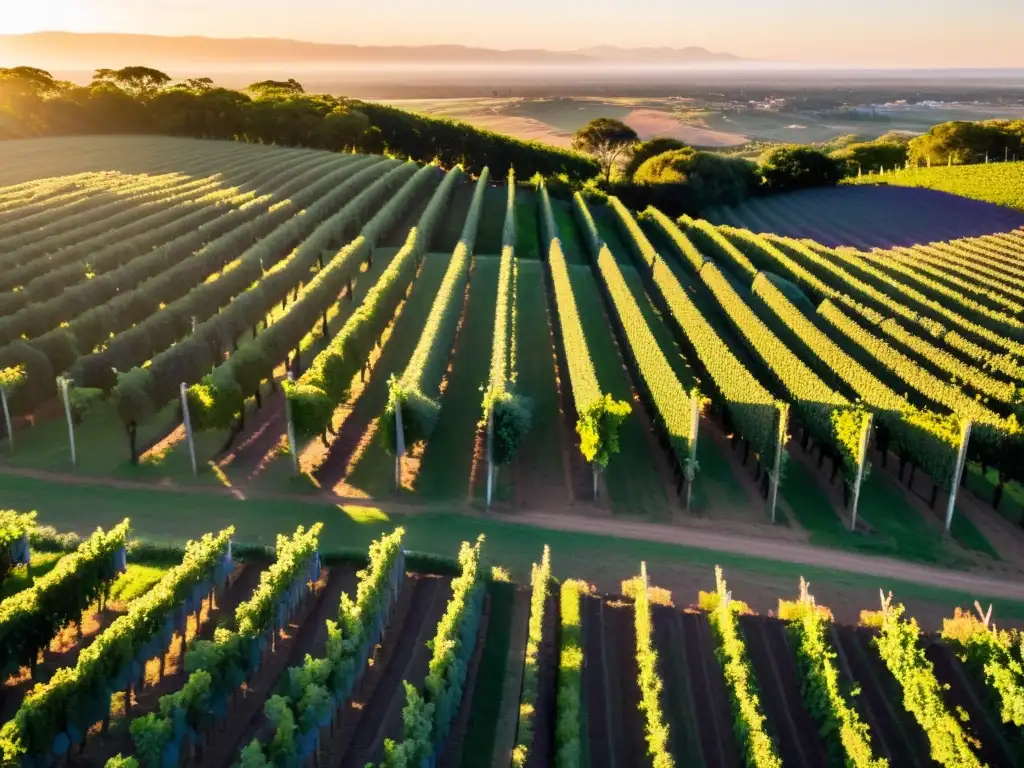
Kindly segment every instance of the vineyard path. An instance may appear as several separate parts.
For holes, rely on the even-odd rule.
[[[630,522],[613,518],[544,512],[521,512],[514,514],[486,515],[504,523],[567,532],[614,537],[684,546],[892,579],[934,587],[1024,602],[1024,581],[1010,577],[1000,578],[970,572],[954,571],[881,557],[816,547],[804,543],[644,522]],[[226,488],[164,485],[114,478],[76,476],[47,471],[0,466],[0,474],[31,478],[67,485],[79,485],[242,498],[257,498],[333,504],[368,505],[399,514],[414,514],[425,509],[414,504],[393,503],[382,499],[350,498],[324,492],[316,495],[266,492],[242,487]],[[453,505],[450,511],[483,517],[481,513],[467,506]]]

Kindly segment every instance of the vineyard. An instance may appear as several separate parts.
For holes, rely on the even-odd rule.
[[[863,249],[886,248],[991,235],[1024,226],[1024,199],[1021,195],[1023,164],[998,164],[900,171],[871,175],[836,188],[812,189],[749,200],[739,206],[708,211],[707,218],[716,223],[799,238],[808,238],[830,246],[846,245]]]
[[[996,234],[877,250],[828,246],[826,242],[628,209],[616,199],[559,198],[544,185],[377,156],[154,138],[126,142],[78,139],[64,171],[45,142],[9,142],[0,207],[0,391],[4,412],[1,469],[211,489],[489,508],[501,512],[576,508],[581,515],[674,523],[695,520],[756,525],[781,537],[953,566],[1024,562],[1016,524],[1024,510],[1024,320],[1024,234],[1008,224]],[[449,706],[448,691],[417,704],[417,719]],[[886,237],[898,224],[895,212],[875,224]]]
[[[1020,631],[996,628],[990,611],[955,611],[936,634],[925,634],[889,594],[855,626],[838,625],[803,580],[795,596],[765,616],[754,615],[716,569],[714,590],[687,596],[662,589],[643,563],[617,594],[600,594],[584,581],[556,579],[558,554],[545,547],[527,585],[517,585],[488,557],[489,540],[466,542],[448,558],[407,551],[401,527],[372,543],[368,552],[321,550],[321,523],[279,537],[273,549],[237,543],[230,528],[178,547],[149,544],[132,537],[129,521],[84,538],[36,527],[32,515],[0,513],[5,552],[20,555],[3,585],[19,573],[28,578],[0,602],[0,656],[4,673],[0,746],[5,763],[122,767],[193,766],[658,766],[1010,766],[1020,762],[1023,684]],[[123,587],[147,572],[147,589],[131,592]]]

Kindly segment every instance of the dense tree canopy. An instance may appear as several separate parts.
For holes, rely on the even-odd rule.
[[[785,146],[771,150],[763,157],[759,167],[763,185],[768,191],[777,192],[790,191],[809,187],[830,186],[837,184],[844,174],[844,163],[818,150],[808,146]]]
[[[736,204],[746,198],[756,185],[755,166],[744,158],[732,158],[713,153],[684,148],[674,150],[649,158],[635,171],[634,182],[639,185],[686,185],[701,205],[710,206]]]
[[[685,149],[687,145],[678,139],[667,137],[656,137],[649,140],[640,142],[634,145],[631,156],[624,170],[624,178],[628,181],[633,180],[635,173],[644,162],[651,158],[673,150]]]
[[[955,165],[982,162],[987,158],[993,160],[1003,160],[1015,156],[1019,159],[1023,157],[1022,146],[1024,139],[1024,120],[1011,121],[995,120],[982,122],[955,121],[936,125],[926,133],[909,141],[909,161],[912,165],[947,164]]]
[[[884,136],[874,141],[853,143],[841,149],[832,152],[831,157],[845,162],[847,175],[856,175],[860,172],[876,171],[904,166],[908,159],[908,141],[907,137]]]
[[[611,171],[617,161],[639,138],[635,131],[623,122],[608,118],[597,118],[589,122],[574,134],[572,144],[573,149],[593,155],[600,166],[607,180],[611,179]]]
[[[522,177],[563,174],[574,183],[595,177],[600,169],[592,159],[573,152],[480,129],[461,122],[418,115],[387,106],[325,95],[306,94],[301,84],[293,80],[256,83],[245,92],[219,88],[208,78],[194,78],[172,85],[167,74],[145,67],[98,70],[91,85],[83,87],[56,81],[45,71],[21,67],[0,70],[0,138],[106,133],[152,133],[215,139],[228,139],[325,149],[390,154],[426,162],[438,161],[447,169],[459,165],[476,175],[487,165],[495,175],[506,175],[513,166]]]

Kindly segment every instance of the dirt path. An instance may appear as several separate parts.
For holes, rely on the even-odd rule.
[[[573,515],[569,508],[563,507],[556,512],[528,512],[501,517],[504,523],[568,532],[599,535],[691,547],[897,580],[992,597],[1024,602],[1024,580],[1009,578],[995,578],[979,573],[953,571],[881,557],[817,547],[804,543],[747,535],[737,531],[724,532],[663,524]],[[54,472],[0,466],[0,475],[23,477],[74,486],[95,486],[133,490],[221,496],[225,498],[254,498],[309,503],[369,505],[396,514],[414,514],[425,509],[420,505],[323,493],[318,495],[275,493],[246,488],[225,488],[197,486],[172,486],[113,478],[86,477]],[[485,517],[468,507],[451,506],[451,511],[464,513],[469,517]]]
[[[720,665],[715,656],[715,643],[706,614],[684,613],[682,619],[687,651],[683,656],[696,689],[702,692],[701,705],[697,710],[698,732],[700,736],[705,764],[719,768],[738,768],[743,764],[733,731],[734,718],[725,679]]]
[[[515,747],[525,660],[525,654],[529,621],[531,593],[529,589],[521,588],[516,591],[510,630],[510,638],[502,698],[496,731],[492,768],[504,768],[511,763],[512,752]]]
[[[538,693],[535,707],[533,741],[529,747],[526,768],[544,768],[553,764],[553,757],[555,750],[555,734],[558,657],[558,636],[560,620],[560,609],[557,597],[552,596],[548,598],[545,608],[543,626],[543,638],[538,653]]]

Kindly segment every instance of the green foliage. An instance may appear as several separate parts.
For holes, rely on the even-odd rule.
[[[470,266],[490,172],[485,168],[478,179],[460,240],[454,251],[419,340],[401,376],[391,387],[391,395],[379,427],[386,449],[393,452],[396,448],[395,434],[396,430],[395,409],[401,407],[405,446],[410,447],[429,438],[439,418],[441,387],[455,339],[463,307]]]
[[[188,542],[181,564],[173,568],[145,595],[132,602],[127,613],[119,617],[80,654],[76,666],[62,668],[45,684],[36,685],[25,698],[14,717],[0,729],[0,745],[6,761],[15,761],[23,756],[49,755],[55,735],[73,725],[83,734],[109,710],[110,685],[129,669],[141,650],[157,637],[166,620],[199,586],[209,582],[227,551],[233,528],[228,528],[216,536],[208,534],[198,541]]]
[[[855,689],[847,697],[842,690],[836,652],[829,640],[830,614],[817,606],[808,592],[806,583],[801,580],[801,595],[784,618],[780,606],[780,618],[787,620],[789,633],[796,646],[797,665],[800,672],[802,684],[801,688],[808,713],[816,723],[831,753],[840,756],[847,768],[888,768],[887,759],[874,757],[868,727],[861,719],[851,700],[859,692]]]
[[[933,168],[913,167],[893,173],[887,173],[883,176],[865,176],[849,183],[883,183],[898,186],[926,188],[1005,206],[1024,210],[1024,162],[1003,162],[951,167],[935,165],[933,160]]]
[[[27,379],[25,368],[22,364],[17,366],[0,369],[0,387],[4,388],[7,392],[12,392],[17,388],[23,385]]]
[[[524,667],[519,710],[518,730],[512,756],[512,768],[523,768],[526,764],[533,740],[536,705],[539,689],[539,671],[538,658],[540,647],[543,641],[545,614],[552,584],[550,548],[545,545],[540,565],[534,563],[531,569],[531,594],[527,641],[524,659]]]
[[[123,757],[120,753],[117,755],[109,759],[105,764],[105,768],[139,768],[139,763],[134,757]]]
[[[583,705],[582,696],[583,641],[582,626],[582,600],[591,590],[585,582],[575,580],[565,580],[560,586],[560,624],[556,699],[555,752],[554,765],[558,768],[580,768],[583,764],[583,748],[581,737]]]
[[[699,274],[715,297],[736,330],[789,394],[805,426],[820,443],[833,446],[843,460],[844,474],[851,483],[856,476],[859,463],[859,447],[862,424],[869,416],[831,388],[779,339],[750,308],[713,263],[706,263]]]
[[[875,413],[890,433],[890,445],[897,453],[928,472],[934,478],[947,478],[952,476],[959,446],[959,419],[917,409],[904,397],[896,393],[845,351],[796,307],[771,280],[762,273],[754,280],[753,295],[791,331],[796,339],[811,355],[810,359],[820,373],[837,377],[853,390],[864,405]],[[848,422],[843,428],[856,431],[858,423]],[[855,438],[852,434],[840,443]]]
[[[116,575],[115,553],[125,547],[129,526],[126,520],[108,532],[99,529],[88,539],[80,544],[75,552],[62,557],[49,573],[36,579],[31,586],[0,602],[0,672],[10,672],[22,666],[34,664],[41,650],[45,649],[56,634],[69,625],[81,621],[82,612],[102,595]],[[5,552],[14,539],[29,531],[34,522],[34,514],[8,517],[14,513],[0,513],[0,553]]]
[[[893,607],[887,602],[883,610],[880,632],[872,641],[884,663],[902,688],[904,706],[922,728],[930,743],[930,758],[946,768],[979,768],[982,764],[970,747],[970,737],[961,719],[948,708],[943,699],[942,688],[935,676],[933,667],[919,643],[919,629],[915,619],[901,620],[905,608],[901,605]]]
[[[458,554],[462,573],[452,581],[452,596],[428,646],[432,652],[422,696],[407,682],[407,707],[403,710],[404,736],[402,743],[388,742],[380,768],[398,768],[408,765],[419,765],[442,751],[462,700],[469,660],[475,649],[482,610],[485,587],[480,561],[480,553],[484,538],[481,534],[474,546],[464,541]]]
[[[686,186],[703,206],[735,205],[747,198],[756,185],[755,166],[744,158],[728,157],[712,152],[697,151],[687,147],[651,157],[638,167],[633,178],[635,184],[648,186],[667,185]]]
[[[717,644],[715,655],[722,667],[726,680],[735,719],[734,731],[742,746],[746,765],[750,768],[782,768],[782,762],[773,739],[765,730],[765,720],[752,670],[746,655],[745,646],[733,606],[720,567],[716,567],[716,598],[707,613]]]
[[[447,174],[435,191],[417,226],[410,230],[406,242],[331,343],[320,352],[294,386],[285,390],[292,402],[293,421],[298,434],[308,438],[325,432],[330,425],[334,409],[348,398],[353,377],[362,367],[369,356],[373,345],[384,331],[417,271],[421,258],[444,211],[453,188],[463,175],[459,168]],[[402,211],[388,204],[364,229],[363,233],[371,243],[379,238],[383,220],[393,221]],[[332,404],[329,413],[324,398]],[[419,183],[414,176],[410,183]]]
[[[405,555],[402,546],[404,530],[400,528],[370,545],[368,566],[360,572],[354,601],[346,592],[341,598],[337,621],[328,620],[325,655],[317,659],[307,655],[303,664],[289,668],[283,695],[273,697],[274,703],[266,702],[267,717],[274,726],[274,736],[265,746],[255,739],[242,753],[243,762],[247,752],[252,760],[259,751],[271,764],[282,765],[284,756],[300,756],[302,735],[333,719],[355,690],[375,646],[380,641],[389,616],[397,600],[405,569]]]
[[[624,169],[624,176],[627,181],[633,181],[636,171],[650,158],[672,151],[686,149],[687,145],[678,139],[666,137],[656,137],[649,140],[639,142],[633,146],[630,158]]]
[[[909,155],[908,140],[897,135],[884,137],[868,142],[857,142],[831,152],[831,157],[845,163],[845,173],[849,176],[856,176],[862,173],[879,171],[885,168],[901,168],[907,163]]]
[[[633,580],[633,590],[636,643],[636,656],[639,673],[638,682],[641,693],[640,709],[645,714],[647,745],[653,768],[672,768],[675,764],[669,749],[669,727],[665,719],[661,697],[663,685],[658,669],[658,657],[653,644],[653,625],[645,564],[640,577]]]
[[[364,236],[358,236],[339,251],[299,290],[296,299],[260,334],[240,346],[231,357],[190,388],[190,412],[196,430],[227,428],[241,411],[246,396],[257,389],[263,379],[272,376],[275,368],[317,323],[359,271],[370,252],[370,244]],[[299,248],[311,257],[338,237],[337,232],[365,222],[377,204],[408,181],[416,171],[415,165],[408,163],[401,165],[387,165],[384,173],[326,221]],[[237,330],[256,324],[293,286],[283,282],[277,290],[268,283],[269,275],[235,300],[227,311],[239,306],[234,318],[217,318],[230,328],[233,322]],[[295,259],[296,267],[303,266],[303,260]],[[305,265],[307,274],[312,264]],[[295,278],[302,279],[301,271]]]
[[[909,144],[909,162],[915,166],[938,165],[959,165],[984,161],[988,155],[993,160],[1002,160],[1007,154],[1021,157],[1024,138],[1024,120],[1011,121],[996,120],[980,122],[956,121],[943,123],[932,127],[926,133],[911,140]]]
[[[725,406],[732,422],[741,434],[753,447],[764,466],[771,466],[775,455],[778,432],[777,425],[782,407],[742,364],[693,302],[672,271],[652,247],[643,261],[658,295],[665,306],[679,335],[694,352],[694,359],[698,360],[708,374],[705,384],[713,388],[712,399]],[[705,258],[693,245],[687,236],[666,216],[655,209],[648,209],[642,216],[666,235],[693,269],[699,272],[705,263]]]
[[[558,322],[568,367],[569,378],[578,417],[576,429],[581,438],[580,449],[587,461],[595,463],[600,469],[606,467],[610,456],[618,451],[618,427],[631,410],[629,403],[617,402],[608,394],[602,394],[592,362],[573,292],[567,264],[562,248],[546,188],[541,187],[540,198],[544,235],[548,243],[548,260],[555,297]]]
[[[610,179],[612,169],[617,161],[639,138],[636,132],[623,122],[608,118],[595,118],[575,132],[572,142],[572,149],[593,155],[597,160],[606,179]]]
[[[1022,641],[1021,633],[1017,630],[999,630],[995,625],[990,626],[968,612],[963,612],[958,608],[953,619],[944,619],[941,638],[956,651],[957,655],[983,677],[987,685],[998,697],[1001,718],[1003,723],[1010,723],[1018,727],[1024,726],[1024,668],[1020,656]]]
[[[763,180],[763,186],[773,192],[783,192],[806,188],[836,185],[844,175],[844,163],[819,150],[806,146],[785,146],[770,150],[761,160],[758,170]]]
[[[532,419],[530,400],[514,393],[516,374],[515,363],[516,345],[517,279],[518,265],[515,253],[515,243],[517,230],[515,177],[511,172],[507,182],[507,200],[503,234],[503,245],[499,269],[498,291],[488,384],[483,397],[483,420],[485,424],[492,409],[494,414],[493,435],[491,454],[493,461],[500,466],[511,462],[531,425]]]

